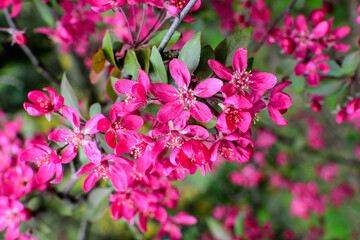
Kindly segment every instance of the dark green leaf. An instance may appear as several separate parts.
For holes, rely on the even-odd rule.
[[[75,110],[79,112],[79,105],[77,97],[67,78],[65,72],[64,74],[61,83],[61,94],[64,98],[64,104],[75,109]]]
[[[201,52],[199,65],[194,73],[196,77],[200,79],[204,79],[208,77],[212,72],[212,69],[209,67],[208,62],[209,59],[214,59],[215,57],[215,55],[213,50],[210,45],[205,45],[207,46],[202,47]]]
[[[140,63],[142,69],[147,73],[149,72],[150,62],[150,55],[151,51],[149,47],[145,48],[140,49],[142,50],[138,50],[135,52],[139,63]]]
[[[91,118],[96,115],[101,113],[101,105],[99,103],[95,103],[91,105],[89,111],[90,118]]]
[[[194,124],[202,126],[208,129],[214,128],[216,126],[216,122],[217,118],[214,116],[212,120],[209,122],[201,122],[196,120],[192,118],[191,117],[191,121],[194,121]]]
[[[328,62],[330,69],[330,71],[326,73],[321,73],[322,75],[335,77],[339,77],[343,75],[343,74],[342,70],[336,62],[332,61],[325,61]]]
[[[106,87],[106,91],[110,99],[114,102],[115,102],[118,96],[118,95],[114,89],[112,82],[112,80],[110,80],[114,77],[112,77],[109,79],[108,80]]]
[[[290,80],[292,82],[291,87],[295,93],[300,94],[302,93],[304,89],[305,83],[306,80],[304,76],[297,76],[291,73],[289,81]]]
[[[336,209],[330,209],[326,212],[325,217],[325,234],[324,239],[349,239],[351,231],[351,229],[349,223],[348,223],[346,218],[340,208]]]
[[[60,215],[65,216],[72,216],[72,211],[70,207],[65,204],[63,200],[62,200],[58,197],[54,195],[49,195],[46,199],[45,197],[46,202],[45,203],[47,208],[52,210]]]
[[[145,107],[147,108],[142,108],[143,111],[152,115],[156,116],[158,112],[162,106],[163,105],[158,104],[154,104],[152,103],[150,104],[149,104]]]
[[[167,75],[165,67],[161,56],[159,52],[155,46],[152,49],[150,59],[150,64],[151,64],[149,73],[150,79],[151,79],[153,83],[168,83]]]
[[[112,65],[117,67],[116,60],[115,62],[115,57],[113,51],[111,38],[108,30],[107,30],[104,36],[102,43],[102,49],[105,57]]]
[[[141,69],[140,63],[138,62],[137,57],[134,51],[135,50],[129,49],[131,50],[128,50],[125,58],[124,67],[125,72],[130,75],[133,76],[133,80],[137,80],[138,76],[138,70]]]
[[[96,222],[98,220],[104,215],[109,203],[109,197],[111,192],[111,188],[100,187],[95,189],[91,191],[88,197],[86,212],[88,220],[92,222]]]
[[[197,67],[199,63],[200,59],[201,45],[201,33],[199,32],[192,38],[186,43],[180,52],[178,59],[182,61],[187,67],[190,73],[193,73]]]
[[[55,26],[55,22],[53,16],[53,12],[52,14],[51,8],[48,7],[47,4],[40,0],[34,0],[34,2],[40,14],[39,14],[46,23],[48,26],[53,27]]]
[[[349,75],[354,74],[354,73],[358,66],[360,62],[360,51],[356,51],[346,56],[342,64],[342,68],[341,69],[343,74]]]
[[[92,61],[91,65],[95,72],[98,74],[104,69],[104,67],[106,59],[104,55],[104,53],[102,49],[100,49],[94,56],[92,59]]]
[[[167,34],[168,30],[162,30],[157,32],[153,35],[153,36],[148,43],[150,46],[154,46],[159,47],[159,46],[166,34]],[[174,44],[180,39],[181,35],[181,33],[177,31],[175,31],[175,32],[167,44],[166,47],[169,47]]]
[[[235,52],[240,48],[247,48],[250,41],[251,35],[253,29],[254,28],[250,27],[248,28],[242,29],[235,32],[231,35],[223,40],[215,49],[215,59],[227,66],[233,65],[232,64],[232,59]]]

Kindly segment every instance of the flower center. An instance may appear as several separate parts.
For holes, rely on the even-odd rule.
[[[185,90],[187,89],[180,88],[179,91],[179,100],[183,102],[184,104],[189,105],[195,104],[196,100],[195,94],[193,90],[189,89]]]
[[[120,121],[117,121],[112,124],[112,129],[114,129],[116,131],[121,129],[125,129],[124,128],[121,124]]]
[[[253,83],[253,81],[249,79],[252,75],[251,71],[248,72],[246,71],[242,73],[241,73],[237,71],[235,73],[234,71],[233,77],[231,81],[231,82],[237,86],[237,88],[245,89],[249,88],[249,84]]]
[[[42,155],[35,158],[35,161],[38,167],[43,166],[47,166],[50,162],[50,155],[48,154],[44,154],[46,155]]]
[[[243,120],[240,116],[241,111],[232,107],[229,107],[225,110],[225,114],[228,116],[226,117],[232,120],[230,121],[232,121],[236,124],[242,121]]]
[[[102,162],[100,166],[95,169],[95,173],[96,177],[97,177],[101,176],[105,181],[109,178],[108,174],[111,173],[111,169],[108,163],[106,162]]]
[[[186,0],[170,0],[170,5],[172,5],[180,9],[181,11],[186,6],[188,1]]]
[[[221,145],[223,146],[220,146],[219,151],[220,155],[224,157],[226,159],[233,159],[235,154],[234,153],[233,149],[225,145]]]
[[[53,106],[50,101],[39,99],[38,98],[38,103],[40,107],[46,110],[51,111],[53,108]]]
[[[131,147],[130,148],[130,154],[136,159],[142,156],[145,151],[147,147],[147,143],[146,143],[143,141],[140,142],[135,145]]]
[[[129,105],[134,103],[137,99],[132,93],[126,93],[127,99],[125,101],[126,105]]]
[[[174,137],[176,136],[173,137],[169,140],[171,141],[166,142],[165,146],[169,148],[182,148],[180,147],[184,144],[184,140],[179,136]]]

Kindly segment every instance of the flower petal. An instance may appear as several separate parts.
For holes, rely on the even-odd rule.
[[[245,72],[245,71],[247,67],[247,50],[243,48],[239,48],[235,53],[232,60],[232,65],[235,72],[241,73]]]
[[[199,101],[196,101],[195,104],[191,105],[190,108],[190,112],[193,117],[197,120],[201,122],[209,122],[212,120],[213,116],[212,112],[211,111],[207,105]]]
[[[166,104],[161,108],[157,114],[157,119],[162,123],[168,123],[169,121],[174,119],[180,115],[184,108],[184,104],[182,102],[178,101],[173,101]]]
[[[194,90],[196,96],[203,98],[207,98],[212,96],[221,90],[223,83],[221,80],[215,78],[211,78],[204,81],[203,81],[196,86]]]
[[[178,90],[173,86],[168,84],[160,83],[154,83],[156,84],[151,84],[150,88],[150,92],[156,97],[161,100],[166,102],[170,102],[174,101],[178,98],[179,94]]]
[[[215,60],[210,59],[208,62],[208,64],[213,71],[214,71],[217,76],[225,80],[232,80],[233,76],[233,72],[231,70],[221,63]]]
[[[191,79],[191,77],[189,71],[187,67],[183,62],[178,59],[174,59],[170,62],[169,67],[170,73],[173,78],[174,78],[176,85],[177,85],[181,88],[187,89],[188,85],[189,86]]]

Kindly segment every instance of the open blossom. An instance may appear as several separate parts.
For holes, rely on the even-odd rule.
[[[127,172],[131,167],[127,160],[123,157],[119,157],[113,154],[108,154],[102,158],[99,164],[89,163],[83,166],[79,172],[78,171],[77,177],[87,172],[89,172],[85,179],[83,188],[85,192],[90,191],[96,183],[96,182],[102,178],[105,180],[110,179],[114,186],[117,191],[125,191],[127,187]]]
[[[251,71],[246,71],[247,67],[247,50],[243,48],[239,48],[235,53],[232,60],[232,66],[235,72],[233,72],[228,68],[221,63],[215,60],[209,60],[208,63],[210,67],[216,74],[216,75],[225,80],[230,81],[231,84],[235,85],[237,89],[243,90],[247,89],[251,90],[254,95],[262,96],[265,91],[271,88],[275,85],[277,81],[276,77],[272,74],[263,72]]]
[[[35,176],[36,183],[45,183],[48,181],[56,174],[56,178],[50,182],[53,183],[59,183],[62,179],[63,173],[62,164],[61,166],[62,161],[57,155],[54,150],[49,147],[45,144],[34,144],[34,145],[26,149],[20,154],[19,159],[22,161],[30,161],[35,163],[39,168],[39,169]]]
[[[346,44],[341,43],[336,40],[338,40],[342,39],[348,35],[351,29],[347,26],[343,26],[336,28],[333,30],[331,30],[333,25],[334,18],[330,18],[332,19],[327,20],[327,22],[329,26],[326,33],[326,38],[322,39],[321,43],[324,47],[328,46],[332,47],[336,50],[341,52],[345,52],[349,50],[351,46]]]
[[[34,103],[24,103],[24,107],[27,112],[32,116],[37,116],[46,115],[48,120],[51,119],[51,113],[58,111],[62,108],[64,102],[64,98],[62,96],[58,96],[56,92],[53,88],[48,87],[43,89],[49,92],[50,98],[44,93],[40,91],[33,91],[29,92],[28,96],[29,100]]]
[[[182,235],[181,230],[179,225],[193,225],[197,223],[197,219],[194,217],[185,212],[180,212],[173,216],[169,216],[166,220],[161,226],[161,228],[156,238],[157,239],[162,239],[162,235],[163,236],[168,233],[169,238],[172,240],[178,240],[182,239]]]
[[[163,5],[166,10],[174,17],[182,11],[186,6],[189,2],[191,0],[153,0],[154,4],[155,2],[157,6],[162,6],[158,3],[163,1]],[[201,5],[201,0],[198,0],[195,4],[190,10],[189,13],[190,13],[199,9]],[[193,19],[188,13],[183,20],[183,21],[187,22],[191,22],[196,20],[197,19]]]
[[[92,6],[91,9],[95,12],[104,12],[111,9],[115,7],[120,7],[126,3],[126,0],[85,0]]]
[[[183,112],[184,108],[188,108],[192,116],[197,120],[201,122],[210,122],[214,116],[207,105],[197,100],[196,96],[203,98],[207,98],[212,96],[220,90],[223,84],[220,80],[213,78],[208,79],[201,82],[193,89],[189,88],[191,77],[186,65],[178,59],[173,59],[169,65],[171,75],[175,80],[175,84],[180,88],[178,89],[171,85],[160,83],[151,84],[150,91],[153,95],[162,101],[167,102],[159,111],[156,118],[162,123],[166,123],[176,118]]]
[[[230,178],[231,182],[235,185],[240,185],[249,188],[258,186],[261,180],[263,179],[263,175],[261,171],[257,170],[254,165],[251,164],[247,164],[241,171],[237,172],[233,172],[230,174]]]
[[[101,154],[96,144],[92,139],[94,134],[98,132],[97,127],[99,119],[103,118],[102,114],[96,115],[86,123],[85,127],[80,127],[80,120],[79,113],[74,109],[70,107],[65,106],[62,110],[62,114],[65,118],[69,120],[73,127],[73,131],[65,129],[61,129],[55,130],[49,134],[48,139],[51,141],[59,142],[63,142],[67,144],[66,150],[62,153],[62,162],[67,163],[74,159],[77,154],[79,144],[84,147],[84,151],[86,156],[92,163],[97,164],[99,163],[101,158]]]
[[[0,9],[4,9],[10,7],[12,4],[12,10],[10,16],[13,18],[17,16],[20,13],[21,9],[21,0],[1,0],[0,3]]]
[[[315,87],[319,85],[320,79],[321,77],[317,70],[319,70],[324,73],[328,73],[330,70],[330,68],[326,60],[329,60],[329,57],[326,55],[319,55],[312,59],[306,63],[298,63],[294,70],[294,74],[297,76],[303,75],[307,74],[307,79],[309,86]]]
[[[288,124],[284,117],[282,116],[292,104],[291,97],[287,94],[282,92],[283,89],[292,83],[290,81],[286,81],[279,84],[272,89],[270,95],[270,100],[268,104],[268,109],[270,116],[275,123],[280,126],[285,126]]]

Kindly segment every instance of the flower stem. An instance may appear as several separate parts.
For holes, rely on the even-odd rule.
[[[36,70],[49,82],[55,84],[58,88],[60,85],[55,76],[54,76],[45,69],[38,59],[33,53],[30,48],[26,45],[19,45],[19,46],[28,57],[31,61],[35,67]],[[17,28],[7,9],[3,9],[3,12],[5,16],[5,18],[10,27],[14,30],[17,30]]]
[[[174,21],[173,23],[169,29],[163,40],[159,46],[158,49],[160,53],[163,51],[167,44],[170,40],[172,36],[175,32],[184,18],[195,4],[198,0],[190,0],[188,4],[186,6],[181,12],[181,13],[176,16]]]

